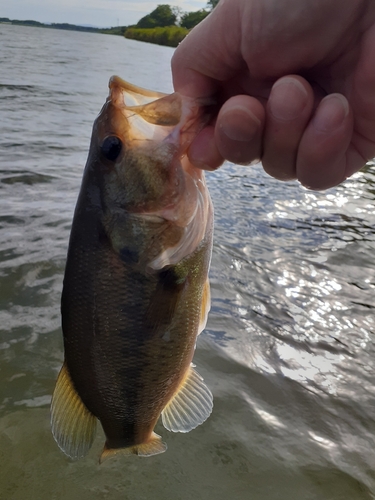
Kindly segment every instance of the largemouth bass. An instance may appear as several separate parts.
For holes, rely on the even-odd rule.
[[[197,335],[204,329],[210,305],[208,274],[212,246],[213,210],[203,171],[193,167],[184,154],[192,139],[205,122],[205,107],[176,93],[167,95],[139,88],[112,76],[109,95],[94,124],[89,153],[72,224],[62,297],[62,320],[65,360],[57,381],[51,405],[52,432],[59,446],[71,458],[83,457],[92,445],[98,419],[107,437],[101,460],[119,452],[147,456],[164,452],[167,446],[153,430],[161,414],[164,428],[176,432],[187,432],[204,422],[212,411],[212,395],[192,365]]]

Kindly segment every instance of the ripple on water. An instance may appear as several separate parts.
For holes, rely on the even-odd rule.
[[[100,434],[86,460],[72,464],[58,449],[50,433],[48,403],[63,356],[60,322],[60,291],[71,222],[90,139],[92,124],[106,97],[109,76],[114,73],[144,87],[162,91],[171,90],[170,65],[172,49],[109,36],[0,25],[2,70],[0,81],[0,380],[0,489],[5,498],[48,500],[148,498],[265,500],[369,500],[375,498],[374,339],[375,162],[343,184],[324,193],[307,191],[294,182],[281,183],[267,176],[259,166],[243,167],[228,164],[207,176],[215,207],[215,239],[211,270],[212,308],[206,331],[199,338],[195,362],[214,394],[214,412],[205,424],[187,435],[168,433],[160,426],[156,429],[168,443],[168,453],[148,460],[120,458],[99,467],[97,461],[105,439]]]

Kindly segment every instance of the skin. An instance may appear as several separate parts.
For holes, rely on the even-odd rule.
[[[260,158],[266,172],[278,179],[284,180],[297,179],[307,188],[319,190],[335,186],[360,169],[375,153],[375,2],[371,0],[222,0],[211,14],[189,34],[176,50],[172,60],[173,81],[176,91],[195,98],[214,96],[220,105],[211,123],[203,129],[190,146],[188,153],[191,162],[202,169],[215,170],[226,160],[246,165]]]

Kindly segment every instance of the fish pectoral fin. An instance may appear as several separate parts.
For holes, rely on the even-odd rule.
[[[162,421],[165,428],[170,431],[175,432],[188,432],[201,424],[208,418],[212,411],[213,405],[213,397],[211,392],[204,383],[202,377],[190,366],[187,375],[183,381],[178,391],[162,411]]]
[[[102,463],[106,460],[114,456],[119,454],[124,455],[132,455],[132,454],[144,457],[147,457],[159,454],[165,452],[167,449],[167,445],[162,441],[160,436],[153,432],[150,438],[146,443],[144,443],[125,448],[109,448],[106,443],[100,458],[100,463]]]
[[[73,459],[77,459],[85,456],[92,444],[95,436],[97,421],[96,417],[87,409],[75,389],[68,370],[65,362],[64,363],[58,377],[51,404],[51,424],[53,436],[61,450],[67,455]]]
[[[154,332],[163,331],[168,328],[174,316],[182,293],[186,285],[186,274],[179,274],[175,267],[169,267],[158,272],[158,281],[154,292],[150,300],[146,316],[146,321],[150,329],[154,331]]]
[[[209,311],[210,311],[211,306],[211,302],[210,285],[208,277],[205,283],[202,297],[201,310],[200,321],[198,330],[198,334],[199,334],[203,331],[206,326]]]

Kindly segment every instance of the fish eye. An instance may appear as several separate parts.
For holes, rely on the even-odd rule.
[[[106,159],[110,160],[111,161],[115,161],[118,157],[122,149],[122,141],[116,136],[109,136],[104,139],[104,140],[100,148],[102,153]]]

